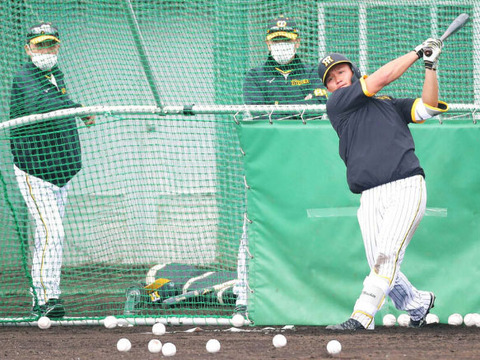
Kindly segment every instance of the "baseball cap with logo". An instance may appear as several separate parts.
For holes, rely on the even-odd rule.
[[[27,39],[27,43],[37,44],[46,40],[54,40],[52,41],[60,42],[58,30],[51,23],[45,22],[41,23],[33,26],[29,29],[26,37]]]
[[[288,39],[293,40],[297,39],[299,35],[296,23],[293,19],[281,15],[277,18],[270,21],[268,25],[267,33],[266,38],[267,41],[274,40],[283,40]]]
[[[356,80],[361,78],[361,73],[358,67],[350,60],[346,56],[342,54],[336,53],[330,53],[322,59],[319,64],[318,69],[319,77],[326,86],[326,81],[328,73],[335,65],[343,63],[348,63],[353,73],[352,82]]]

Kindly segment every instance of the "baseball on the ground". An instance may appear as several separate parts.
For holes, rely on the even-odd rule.
[[[157,339],[153,339],[149,341],[148,345],[148,349],[150,353],[158,353],[161,351],[162,347],[162,343]]]
[[[152,329],[152,333],[155,335],[160,336],[165,334],[166,332],[166,328],[164,324],[162,323],[157,323],[153,325]]]
[[[37,324],[40,329],[46,329],[50,328],[51,324],[51,320],[47,317],[45,316],[43,316],[38,319],[38,323]]]
[[[244,317],[240,314],[235,314],[232,318],[232,325],[236,327],[240,327],[244,325]]]
[[[474,326],[476,325],[476,321],[475,314],[471,313],[465,315],[463,321],[465,325],[469,327]]]
[[[176,346],[172,343],[165,343],[162,347],[162,354],[167,357],[174,356],[176,353]]]
[[[475,322],[477,327],[480,327],[480,314],[476,313],[474,315]]]
[[[430,313],[426,315],[426,323],[428,324],[432,324],[439,323],[439,318],[436,314]]]
[[[206,346],[206,350],[210,353],[215,353],[219,351],[221,347],[220,343],[218,340],[214,339],[211,339],[207,341]]]
[[[328,353],[333,355],[337,354],[341,352],[342,347],[340,342],[336,340],[332,340],[328,342],[327,347],[327,351]]]
[[[110,329],[115,328],[118,324],[118,322],[115,316],[106,316],[104,320],[104,324],[105,328]]]
[[[117,347],[118,351],[123,352],[128,352],[131,348],[131,342],[126,338],[120,338],[117,343]]]
[[[448,323],[449,325],[458,326],[463,324],[463,318],[461,314],[457,313],[452,313],[448,318]]]
[[[396,317],[392,314],[388,314],[383,317],[383,325],[387,327],[390,327],[395,325],[396,323]]]
[[[287,340],[285,336],[281,334],[278,334],[273,337],[272,342],[275,347],[278,348],[286,346],[287,342]]]
[[[407,327],[409,325],[410,321],[410,317],[406,314],[403,314],[399,315],[397,320],[399,325],[403,327]]]

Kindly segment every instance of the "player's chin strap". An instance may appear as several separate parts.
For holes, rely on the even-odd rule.
[[[351,64],[350,63],[350,67],[353,73],[352,79],[351,80],[352,84],[360,79],[362,76],[360,71],[355,65]]]

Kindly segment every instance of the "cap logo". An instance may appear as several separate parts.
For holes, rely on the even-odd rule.
[[[328,56],[326,57],[321,61],[324,66],[326,67],[333,62],[334,62],[334,61],[331,56]]]
[[[279,20],[278,22],[277,20],[277,27],[284,28],[282,27],[286,27],[287,23],[287,22],[283,20]]]
[[[32,29],[33,33],[39,34],[44,35],[42,34],[53,32],[53,30],[50,24],[42,24],[41,26],[36,29]]]

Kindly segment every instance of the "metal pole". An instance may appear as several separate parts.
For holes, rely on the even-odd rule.
[[[133,35],[142,66],[150,88],[152,92],[157,107],[162,108],[163,106],[160,95],[158,91],[154,77],[152,73],[150,64],[147,57],[144,46],[144,42],[135,14],[133,7],[130,0],[126,0],[127,7],[128,9],[127,14],[130,27],[132,34]]]

